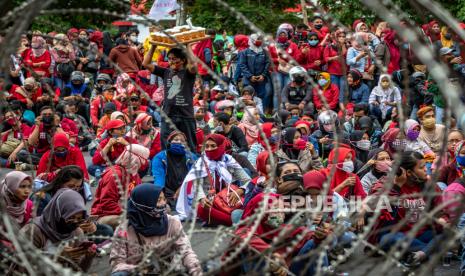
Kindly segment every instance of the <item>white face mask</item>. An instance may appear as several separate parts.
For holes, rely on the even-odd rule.
[[[342,168],[340,168],[344,171],[348,173],[352,173],[354,170],[354,165],[353,161],[346,161],[342,163]]]
[[[137,36],[130,36],[130,40],[134,42],[137,42]]]
[[[361,140],[356,142],[356,145],[359,149],[367,151],[368,150],[371,148],[371,142],[368,140]]]

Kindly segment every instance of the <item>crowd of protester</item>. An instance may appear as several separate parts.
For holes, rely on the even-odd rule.
[[[37,248],[52,255],[57,253],[77,268],[87,272],[95,258],[111,243],[110,262],[113,275],[129,275],[139,268],[145,250],[155,250],[157,256],[181,257],[180,264],[188,274],[199,275],[204,270],[180,222],[196,219],[205,227],[228,226],[234,235],[223,258],[233,257],[240,265],[222,268],[226,274],[269,270],[273,275],[302,274],[311,275],[317,269],[327,267],[357,241],[357,234],[368,231],[368,243],[386,252],[407,240],[407,235],[413,235],[399,259],[406,267],[418,267],[440,249],[447,229],[464,229],[463,201],[447,204],[448,200],[465,195],[465,159],[464,134],[456,125],[462,118],[446,117],[449,104],[410,44],[384,21],[370,25],[359,19],[347,28],[330,29],[321,17],[315,16],[308,25],[280,24],[273,41],[256,34],[217,35],[213,30],[206,31],[212,37],[182,48],[151,45],[149,37],[139,43],[136,30],[113,36],[104,31],[72,28],[65,34],[32,32],[21,37],[17,52],[11,54],[10,71],[0,76],[1,126],[0,167],[12,169],[0,183],[0,198],[16,229]],[[439,59],[448,66],[452,83],[461,89],[465,82],[465,43],[445,25],[433,21],[417,29]],[[307,212],[295,222],[296,211],[285,212],[279,207],[290,197],[302,197],[313,202],[320,196],[330,197],[337,208],[330,212]],[[393,208],[375,215],[363,209],[349,212],[347,207],[352,200],[369,198],[372,204],[383,195],[388,195]],[[1,234],[3,250],[14,252],[14,245],[8,237]],[[159,261],[159,265],[142,268],[151,271],[170,264]],[[310,254],[317,249],[324,253],[322,261]],[[263,256],[269,253],[274,261],[269,266]],[[465,254],[463,250],[461,272],[465,273]],[[365,228],[371,219],[376,221],[369,230]],[[424,215],[436,208],[440,210],[429,216]],[[367,247],[366,254],[379,253]],[[241,254],[232,255],[237,248],[242,248]],[[247,247],[237,246],[248,240]],[[13,266],[18,272],[25,268]]]

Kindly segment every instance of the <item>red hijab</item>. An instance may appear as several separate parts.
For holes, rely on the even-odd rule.
[[[393,30],[387,30],[385,35],[384,40],[386,44],[389,49],[390,55],[390,62],[387,69],[389,74],[400,69],[400,50],[398,46],[394,43],[396,35],[396,32]]]
[[[391,143],[395,140],[398,135],[400,131],[400,129],[398,128],[390,128],[392,129],[388,129],[384,134],[381,139],[384,144],[384,147],[383,145],[384,150],[390,154],[390,156],[394,156],[394,155],[396,151],[391,147]]]
[[[211,134],[207,135],[206,140],[210,140],[214,141],[217,145],[217,149],[210,151],[205,151],[206,154],[209,159],[214,161],[218,161],[222,158],[226,151],[226,145],[227,147],[226,139],[223,135],[217,134]]]
[[[270,122],[266,122],[261,125],[261,128],[265,135],[268,140],[270,139],[271,135],[271,131],[274,126],[274,124]],[[261,135],[258,135],[257,140],[265,149],[267,149],[266,145],[265,140],[262,139]],[[270,142],[270,147],[272,151],[273,152],[275,152],[277,150],[278,144],[271,144]]]
[[[248,40],[249,40],[247,36],[242,34],[239,34],[234,37],[234,44],[239,52],[240,52],[248,48]]]
[[[256,160],[256,168],[258,172],[261,176],[266,176],[264,177],[268,178],[268,174],[266,170],[266,165],[268,161],[269,157],[269,152],[267,151],[263,151],[259,153]]]

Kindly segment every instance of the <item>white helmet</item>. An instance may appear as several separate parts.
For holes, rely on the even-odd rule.
[[[290,69],[289,74],[291,81],[294,81],[296,76],[299,75],[304,76],[304,78],[307,74],[307,71],[301,66],[295,66]]]

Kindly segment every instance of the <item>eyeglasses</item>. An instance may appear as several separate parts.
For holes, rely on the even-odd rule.
[[[131,98],[130,101],[135,102],[139,101],[139,98]]]

